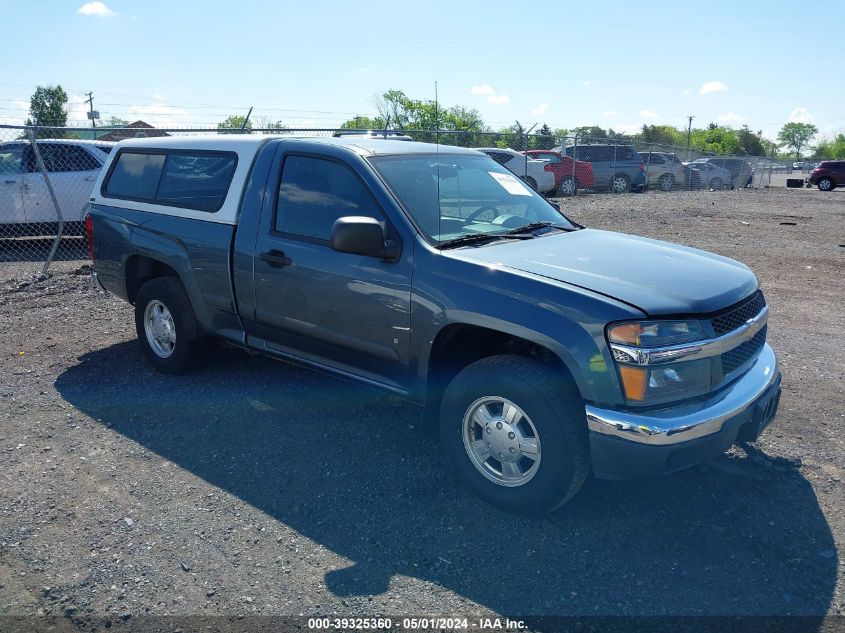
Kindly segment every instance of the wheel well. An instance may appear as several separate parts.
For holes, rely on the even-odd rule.
[[[174,269],[161,261],[149,257],[138,255],[133,255],[126,261],[125,268],[125,279],[127,299],[133,304],[139,288],[147,281],[154,278],[168,276],[179,277]]]
[[[476,361],[486,357],[503,354],[512,354],[530,357],[551,366],[563,376],[572,378],[568,368],[558,356],[547,348],[526,339],[491,329],[467,324],[453,324],[444,328],[438,334],[433,344],[429,359],[427,375],[427,408],[434,407],[433,412],[439,413],[439,406],[442,396],[450,382],[463,368]]]

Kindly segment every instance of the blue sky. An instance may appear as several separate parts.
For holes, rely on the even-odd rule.
[[[91,90],[100,113],[162,125],[212,125],[231,114],[244,114],[252,104],[255,118],[267,117],[294,126],[334,126],[356,114],[374,114],[374,95],[394,87],[415,98],[432,98],[437,80],[441,104],[476,107],[490,125],[545,122],[555,128],[594,124],[629,132],[646,122],[686,127],[686,115],[695,115],[694,125],[703,126],[712,121],[761,129],[771,138],[786,120],[813,121],[825,135],[845,129],[845,49],[842,45],[842,22],[812,17],[829,14],[829,2],[679,2],[518,2],[406,1],[308,2],[109,0],[98,2],[54,0],[0,0],[6,53],[0,78],[0,123],[25,119],[29,96],[37,84],[62,84],[71,97],[71,121],[85,124],[82,93]]]

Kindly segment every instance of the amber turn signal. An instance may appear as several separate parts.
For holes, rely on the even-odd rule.
[[[632,401],[640,401],[644,400],[645,393],[647,382],[647,370],[643,368],[620,365],[619,369],[626,397],[628,399]]]

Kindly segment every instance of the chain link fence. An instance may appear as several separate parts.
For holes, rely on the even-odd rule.
[[[91,189],[116,142],[139,137],[241,133],[301,136],[368,136],[392,138],[481,149],[547,197],[626,193],[653,190],[667,192],[706,189],[731,189],[768,187],[773,181],[773,175],[793,173],[793,164],[769,156],[734,156],[709,154],[692,149],[619,138],[559,137],[525,133],[442,130],[371,131],[317,128],[225,129],[202,127],[180,128],[34,128],[0,125],[0,262],[30,262],[44,274],[53,261],[76,261],[89,259],[85,234],[85,220]],[[804,163],[799,178],[813,165]]]

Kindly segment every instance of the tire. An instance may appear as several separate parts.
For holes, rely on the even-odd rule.
[[[536,180],[529,176],[527,176],[523,178],[524,181],[532,190],[537,191],[537,185]]]
[[[557,192],[560,197],[570,197],[575,195],[577,191],[577,183],[573,176],[565,176],[558,185]]]
[[[479,360],[463,369],[447,387],[441,406],[440,417],[441,444],[459,480],[484,500],[504,510],[526,514],[540,514],[553,511],[575,495],[588,477],[591,466],[583,401],[572,380],[538,361],[523,356],[499,355]],[[505,404],[513,414],[513,426],[507,425]],[[477,423],[476,419],[487,419],[487,427]],[[497,458],[515,456],[501,461]]]
[[[834,185],[832,179],[825,177],[818,180],[817,186],[820,191],[830,191],[834,189]]]
[[[627,175],[623,174],[618,174],[611,180],[611,191],[614,193],[624,193],[630,191],[630,179]]]
[[[186,372],[200,351],[202,341],[201,333],[188,297],[178,278],[169,276],[151,279],[141,286],[135,299],[135,321],[138,340],[147,359],[157,371],[169,374],[177,374]]]
[[[670,191],[674,188],[675,184],[674,177],[670,174],[662,174],[658,180],[658,188],[662,191]]]
[[[718,177],[715,177],[710,180],[709,185],[710,189],[718,190],[722,189],[723,185],[722,179]]]

